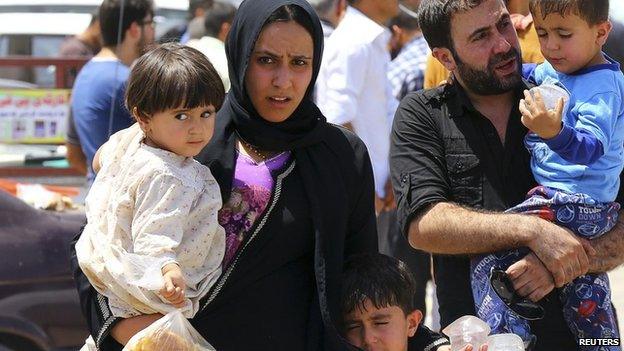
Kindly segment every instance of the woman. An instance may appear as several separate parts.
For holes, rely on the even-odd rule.
[[[226,46],[231,84],[231,91],[218,115],[215,133],[210,144],[198,157],[199,161],[209,166],[220,185],[224,204],[219,220],[226,230],[227,247],[222,276],[202,303],[202,307],[191,323],[218,350],[345,350],[350,349],[338,332],[340,321],[340,282],[344,258],[354,253],[377,250],[372,170],[365,146],[355,135],[344,129],[328,124],[311,99],[311,92],[321,63],[323,36],[319,20],[306,0],[248,0],[241,5],[233,22]],[[84,284],[84,278],[77,274],[82,302],[100,350],[115,350],[120,348],[114,339],[125,343],[127,331],[144,326],[152,321],[130,319],[119,321],[109,317],[105,300]],[[418,333],[428,341],[428,334]]]

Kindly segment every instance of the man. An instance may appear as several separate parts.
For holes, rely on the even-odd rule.
[[[125,84],[129,74],[129,67],[140,55],[146,46],[154,42],[153,13],[152,0],[105,0],[100,7],[100,15],[103,49],[89,61],[78,74],[72,93],[71,111],[88,170],[87,179],[90,184],[95,176],[91,166],[96,151],[113,133],[132,124],[132,119],[124,104],[124,96]],[[119,17],[123,11],[123,19]],[[121,3],[125,3],[123,10]]]
[[[92,57],[101,49],[100,30],[100,24],[98,14],[94,13],[88,27],[81,33],[75,36],[70,37],[64,40],[59,51],[59,56],[66,57]]]
[[[544,60],[540,50],[539,42],[532,17],[529,11],[529,0],[505,0],[507,8],[511,15],[512,22],[516,30],[522,50],[522,58],[524,63],[542,63]],[[449,77],[449,72],[431,55],[429,55],[424,76],[424,88],[432,88],[438,85]]]
[[[391,44],[391,50],[396,53],[394,58],[390,64],[388,76],[392,87],[392,92],[396,99],[400,101],[407,93],[419,90],[423,88],[424,73],[429,47],[420,30],[416,13],[418,6],[411,8],[402,3],[400,14],[390,21],[390,27],[393,33]]]
[[[325,39],[327,40],[337,26],[344,15],[346,8],[346,0],[308,0],[309,2],[314,8],[320,19]]]
[[[390,56],[388,49],[390,33],[384,24],[398,13],[398,0],[349,0],[349,6],[344,17],[327,42],[320,73],[317,80],[316,91],[317,104],[327,118],[329,122],[342,125],[354,131],[366,143],[372,162],[377,197],[376,205],[378,213],[393,202],[389,181],[388,159],[390,126],[398,102],[391,94],[387,73]]]
[[[520,122],[519,101],[526,86],[520,75],[521,66],[520,47],[510,16],[502,0],[423,0],[419,14],[419,23],[435,57],[452,73],[451,84],[409,95],[403,100],[398,110],[392,135],[391,165],[394,188],[397,194],[400,224],[413,246],[434,253],[434,270],[443,327],[463,315],[475,313],[470,285],[468,255],[492,252],[526,246],[533,252],[510,267],[507,272],[528,271],[532,277],[523,281],[513,281],[515,288],[535,295],[545,311],[545,318],[530,324],[537,337],[537,350],[576,350],[576,344],[563,319],[561,304],[556,294],[546,294],[588,271],[604,272],[624,262],[624,226],[622,217],[614,230],[591,243],[583,242],[567,230],[552,223],[533,216],[499,213],[523,200],[527,191],[535,185],[529,166],[530,157],[522,142],[527,131]],[[620,202],[624,194],[620,189]]]
[[[200,39],[191,39],[187,45],[200,51],[207,56],[219,74],[224,84],[226,91],[228,91],[230,87],[227,58],[225,52],[225,40],[229,32],[230,27],[237,9],[232,4],[216,1],[210,9],[208,9],[204,16],[205,36]]]

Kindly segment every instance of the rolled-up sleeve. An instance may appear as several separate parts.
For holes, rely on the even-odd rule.
[[[426,104],[426,100],[420,92],[409,95],[403,99],[395,115],[391,138],[390,163],[392,182],[398,208],[397,213],[400,226],[405,235],[408,231],[410,222],[425,208],[431,204],[448,200],[450,188],[446,171],[444,144],[439,126]]]

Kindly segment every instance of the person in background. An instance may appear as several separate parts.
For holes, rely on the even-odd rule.
[[[320,18],[325,39],[327,40],[337,26],[344,15],[346,8],[346,0],[308,0],[315,10]]]
[[[219,1],[215,1],[212,7],[206,11],[204,16],[205,36],[200,39],[191,39],[187,45],[196,49],[203,53],[211,62],[221,77],[227,92],[230,88],[230,84],[228,72],[228,64],[225,49],[225,41],[229,32],[232,22],[236,12],[236,8],[231,4]]]
[[[385,24],[399,12],[398,0],[350,0],[345,16],[327,41],[322,64],[316,87],[316,99],[318,106],[331,123],[342,125],[356,133],[365,143],[369,151],[375,176],[376,204],[377,213],[393,206],[393,197],[390,189],[388,163],[390,125],[398,103],[392,94],[387,75],[390,58],[388,47],[391,34]]]
[[[146,46],[154,42],[153,4],[151,0],[124,0],[123,20],[120,16],[122,0],[105,0],[100,7],[99,14],[101,24],[103,48],[80,70],[72,91],[71,112],[76,130],[87,165],[87,179],[90,185],[95,176],[91,165],[97,149],[115,132],[130,126],[132,119],[124,104],[125,85],[129,74],[129,67],[141,54]]]
[[[430,51],[426,41],[423,36],[418,24],[417,13],[417,7],[414,8],[401,4],[399,15],[391,20],[389,25],[392,31],[391,50],[393,58],[389,65],[388,78],[392,87],[392,92],[396,99],[400,101],[407,93],[419,90],[423,88],[424,74],[428,54]]]
[[[514,25],[520,43],[521,49],[522,59],[524,63],[542,63],[544,60],[539,48],[539,43],[532,17],[529,11],[529,0],[505,0],[506,7],[511,15],[511,20]],[[433,88],[449,78],[449,71],[444,68],[444,66],[431,55],[428,55],[427,64],[424,76],[424,88]]]
[[[101,48],[101,34],[99,16],[99,8],[92,15],[91,21],[88,27],[81,33],[75,36],[69,37],[62,43],[59,53],[60,57],[84,57],[89,59],[98,53]],[[80,140],[76,131],[72,115],[70,112],[66,124],[67,128],[66,135],[65,144],[67,151],[66,157],[71,168],[83,175],[87,174],[86,158],[81,148]],[[73,68],[67,71],[67,86],[72,88],[79,69]]]
[[[390,63],[388,74],[388,78],[392,87],[392,94],[399,101],[410,92],[422,89],[424,69],[429,48],[420,30],[416,13],[419,4],[412,1],[411,6],[401,2],[399,15],[391,20],[389,26],[392,31],[391,50],[399,54]],[[430,254],[412,248],[402,234],[396,220],[396,211],[387,211],[380,215],[378,220],[380,252],[399,259],[407,264],[415,278],[414,303],[417,309],[426,315],[426,305],[425,300],[427,283],[431,278]]]
[[[66,38],[61,45],[59,52],[59,56],[64,57],[86,57],[90,58],[97,54],[101,48],[101,34],[98,10],[92,14],[91,21],[87,28],[81,33],[75,36]]]
[[[205,28],[204,23],[204,16],[206,12],[213,6],[214,0],[189,0],[189,22],[185,30],[181,36],[180,42],[184,44],[193,39],[197,39],[203,37],[204,35],[203,29]]]
[[[210,8],[214,1],[212,0],[190,0],[189,4],[187,22],[175,26],[163,34],[159,39],[160,43],[172,42],[173,41],[185,44],[192,38],[196,39],[201,38],[204,34],[203,18],[206,10]],[[195,32],[194,37],[191,36],[191,32]]]

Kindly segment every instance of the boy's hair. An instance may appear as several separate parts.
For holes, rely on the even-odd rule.
[[[120,43],[125,39],[125,31],[135,22],[142,25],[142,21],[149,15],[153,16],[153,5],[152,0],[124,0],[123,21],[121,25],[121,33],[120,42],[118,43],[119,25],[121,13],[122,0],[104,0],[100,7],[99,12],[102,40],[103,46],[113,46]]]
[[[176,43],[167,43],[155,47],[139,58],[131,71],[126,92],[126,105],[131,114],[136,107],[138,117],[147,118],[156,113],[171,109],[182,108],[189,109],[205,105],[213,105],[217,111],[221,108],[225,95],[224,86],[220,77],[205,55],[193,48]]]
[[[458,13],[462,13],[472,9],[480,5],[485,0],[423,0],[420,5],[418,13],[418,21],[422,32],[430,48],[447,48],[454,51],[453,42],[451,36],[451,20],[454,15]]]
[[[343,316],[357,309],[363,310],[367,299],[377,308],[383,308],[393,306],[399,306],[406,315],[415,310],[414,298],[416,287],[416,283],[414,278],[406,264],[399,260],[385,255],[368,253],[355,255],[347,260],[343,274],[342,299],[342,308]]]
[[[529,5],[530,10],[534,15],[538,10],[542,17],[543,18],[554,13],[564,16],[571,14],[576,15],[583,19],[590,25],[595,25],[607,21],[609,17],[609,0],[530,0]]]
[[[234,17],[236,12],[236,7],[228,3],[223,2],[219,1],[215,1],[212,7],[205,12],[204,19],[204,24],[207,35],[216,38],[220,32],[221,28],[224,23],[232,23]]]

